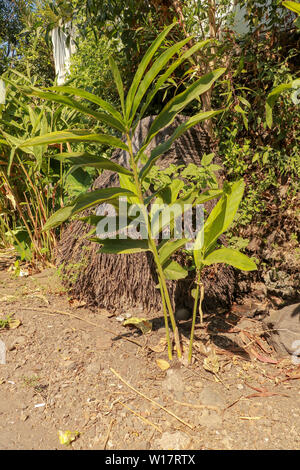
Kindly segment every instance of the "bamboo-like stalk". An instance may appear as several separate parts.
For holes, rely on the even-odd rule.
[[[4,172],[0,170],[1,172],[2,177],[6,184],[7,188],[13,197],[15,201],[17,211],[18,211],[20,217],[24,224],[31,241],[31,242],[38,257],[40,260],[43,257],[37,244],[36,243],[35,239],[29,226],[19,203],[17,194],[15,193],[14,192]]]
[[[165,299],[164,295],[162,295],[162,299],[164,318],[165,324],[166,336],[168,348],[168,356],[171,361],[172,359],[172,346],[170,338],[169,328],[168,321],[168,316],[167,312]],[[163,291],[160,276],[159,278],[160,290],[161,294],[163,294]]]
[[[200,324],[203,324],[203,319],[202,304],[204,297],[204,286],[202,282],[201,281],[201,269],[197,269],[196,272],[196,291],[194,300],[192,320],[192,324],[190,336],[189,351],[188,358],[188,362],[191,363],[192,357],[192,352],[194,336],[195,325],[196,321],[197,311],[198,302],[199,302]]]
[[[181,358],[182,354],[180,342],[178,329],[176,323],[174,314],[167,286],[165,277],[161,263],[159,257],[157,247],[155,241],[152,237],[151,232],[151,225],[148,212],[146,207],[144,204],[144,200],[142,192],[141,184],[139,180],[138,175],[137,165],[133,154],[132,143],[129,133],[127,131],[126,137],[129,150],[131,169],[132,169],[135,186],[137,191],[137,195],[145,221],[147,225],[147,229],[149,246],[153,255],[156,266],[158,277],[160,280],[160,286],[161,296],[167,308],[169,315],[174,335],[175,343],[176,348],[178,357]],[[167,313],[164,308],[165,324],[167,321]],[[169,350],[169,356],[173,357],[172,356],[172,352],[171,354]]]

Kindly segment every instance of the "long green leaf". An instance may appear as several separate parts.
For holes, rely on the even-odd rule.
[[[300,4],[294,1],[290,1],[286,0],[287,1],[283,1],[282,4],[283,5],[292,11],[300,15]]]
[[[230,265],[236,268],[241,270],[248,271],[256,270],[257,267],[254,261],[245,255],[238,251],[233,249],[227,248],[222,248],[212,252],[208,256],[204,258],[203,263],[207,265],[218,263],[225,263]]]
[[[27,82],[29,82],[31,85],[31,80],[26,76],[21,73],[15,69],[11,68],[9,71],[17,75],[21,78]],[[7,80],[6,76],[4,80],[7,81]],[[17,86],[17,84],[14,85]]]
[[[76,169],[80,167],[92,167],[100,169],[104,169],[117,172],[118,173],[125,174],[130,176],[132,174],[129,170],[118,164],[104,157],[92,155],[86,152],[72,152],[68,153],[63,153],[55,155],[53,158],[66,163],[70,163],[76,166]]]
[[[23,141],[19,138],[13,135],[9,134],[6,132],[2,131],[3,136],[6,138],[7,143],[11,146],[13,146],[18,147],[22,142]]]
[[[129,119],[130,114],[132,107],[134,98],[138,87],[141,81],[145,71],[155,53],[169,32],[175,25],[175,22],[163,30],[151,45],[143,57],[139,65],[126,98],[126,118]]]
[[[208,40],[202,41],[197,43],[186,51],[175,61],[170,66],[163,75],[161,75],[155,85],[154,89],[147,94],[146,100],[141,110],[140,115],[140,119],[142,118],[153,99],[162,86],[172,73],[187,59],[197,52],[201,48],[208,44],[212,40]]]
[[[115,148],[119,148],[128,151],[127,145],[119,139],[113,136],[102,134],[90,134],[89,131],[79,130],[74,130],[70,131],[59,131],[50,133],[27,140],[21,143],[19,146],[22,149],[36,145],[47,144],[51,144],[69,142],[93,142],[97,143],[106,144]]]
[[[14,121],[8,121],[1,119],[0,118],[0,123],[6,126],[11,126],[21,130],[24,131],[23,125],[22,127],[19,123],[18,123]]]
[[[98,105],[102,109],[112,115],[124,128],[125,124],[121,115],[111,104],[94,94],[82,89],[74,87],[66,86],[54,86],[49,88],[49,90],[57,91],[63,93],[70,94],[74,96],[79,96],[86,99],[91,102]]]
[[[132,239],[128,238],[128,239],[102,239],[94,240],[103,245],[100,249],[98,253],[121,254],[129,254],[147,251],[149,251],[149,246],[147,240],[140,240]]]
[[[177,262],[172,260],[172,261],[167,262],[163,270],[165,277],[169,280],[178,280],[187,277],[188,273],[188,271],[178,263]]]
[[[130,196],[133,194],[129,191],[121,188],[103,188],[78,196],[73,203],[60,209],[51,216],[44,225],[43,230],[44,231],[51,229],[59,225],[65,221],[72,216],[90,207],[101,204],[110,200],[118,198],[120,196]]]
[[[165,243],[163,245],[159,250],[158,252],[160,261],[162,266],[169,260],[172,254],[173,254],[179,249],[187,243],[190,241],[187,239],[179,239],[177,240],[169,240]]]
[[[295,88],[299,88],[300,86],[300,78],[285,84],[282,84],[278,86],[271,91],[267,97],[266,104],[266,121],[269,128],[271,128],[273,123],[273,118],[272,111],[278,97],[285,91]]]
[[[176,116],[178,114],[193,100],[211,88],[214,82],[225,72],[226,68],[220,68],[205,75],[191,85],[183,92],[171,99],[163,109],[160,114],[156,117],[151,126],[145,142],[141,148],[141,152],[144,151],[147,146],[157,133],[166,126],[172,123]]]
[[[152,150],[151,155],[144,167],[141,170],[139,176],[142,181],[160,156],[169,150],[174,141],[180,137],[184,133],[189,129],[194,126],[200,122],[211,118],[222,112],[224,110],[219,110],[215,111],[211,111],[198,113],[180,125],[179,125],[170,138],[163,143],[159,145]]]
[[[140,84],[137,91],[133,102],[130,119],[130,123],[134,118],[135,114],[146,92],[157,76],[161,71],[170,59],[192,38],[187,38],[169,47],[165,52],[164,51],[154,63],[150,69],[146,74]]]
[[[101,122],[122,132],[125,132],[125,127],[119,120],[114,117],[107,114],[95,111],[92,109],[87,107],[67,96],[54,93],[48,92],[39,91],[31,89],[24,89],[24,92],[30,96],[37,96],[48,101],[57,103],[62,104],[76,110],[81,113],[88,115]]]
[[[9,158],[8,167],[7,172],[9,176],[10,174],[11,168],[14,158],[16,152],[16,148],[14,146],[11,150]]]
[[[225,193],[213,209],[210,214],[204,226],[204,248],[206,255],[222,233],[223,233],[227,230],[233,221],[244,193],[245,185],[243,179],[230,185],[227,184],[224,188]]]
[[[109,60],[110,67],[112,71],[114,78],[115,83],[117,87],[118,92],[120,99],[123,114],[125,117],[125,110],[124,91],[124,86],[122,80],[121,75],[116,63],[113,59],[114,58],[110,57]]]

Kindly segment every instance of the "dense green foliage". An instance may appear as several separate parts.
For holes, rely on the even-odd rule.
[[[153,60],[177,42],[193,34],[186,47],[192,47],[195,43],[209,37],[213,40],[174,70],[161,87],[147,110],[147,114],[158,114],[169,99],[181,92],[203,74],[220,67],[226,67],[226,72],[221,81],[185,108],[185,114],[192,115],[203,110],[224,108],[224,112],[215,118],[213,128],[208,125],[208,129],[214,139],[230,180],[246,179],[245,195],[233,235],[238,236],[240,226],[267,224],[270,206],[285,210],[299,188],[299,137],[297,133],[299,106],[293,96],[295,90],[287,86],[299,78],[299,41],[294,2],[280,2],[272,0],[266,17],[266,2],[262,0],[243,0],[238,4],[246,6],[246,19],[250,25],[249,33],[241,35],[233,31],[234,18],[228,11],[229,0],[178,1],[174,0],[157,0],[150,2],[139,0],[56,0],[16,0],[12,1],[0,0],[0,75],[11,67],[29,78],[31,86],[52,86],[55,77],[50,30],[72,19],[77,31],[77,52],[72,59],[69,83],[101,97],[121,110],[109,65],[109,58],[113,56],[123,78],[125,94],[128,90],[140,59],[159,32],[175,19],[178,23],[155,53]],[[34,154],[17,150],[11,173],[7,172],[11,155],[12,139],[9,145],[1,144],[1,170],[7,179],[23,173],[18,157],[24,160],[42,194],[44,188],[55,188],[65,172],[62,194],[54,190],[48,194],[54,202],[49,213],[70,200],[71,195],[84,193],[92,181],[93,171],[80,169],[67,175],[70,164],[46,160],[40,167]],[[34,96],[16,110],[16,90],[12,87],[8,89],[0,127],[2,141],[7,141],[7,135],[23,139],[39,135],[40,130],[29,125],[30,119],[28,106],[36,112],[46,106],[41,98]],[[26,225],[33,232],[33,225],[26,215],[26,223],[13,204],[2,178],[1,194],[2,220],[1,238],[5,244],[10,243],[17,230],[28,236]],[[90,114],[62,113],[63,103],[52,103],[47,119],[50,126],[51,115],[59,116],[55,130],[67,129],[75,121],[77,128],[111,133],[120,138],[120,129],[112,129],[108,123],[100,124]],[[272,123],[266,114],[266,104],[271,91],[282,85],[287,88],[272,101]],[[31,189],[26,177],[22,186],[18,183],[20,204],[26,207]],[[96,151],[103,156],[111,156],[111,149],[104,143]],[[35,251],[28,241],[29,250],[21,256],[30,258]],[[286,197],[281,201],[279,188],[287,186]],[[54,154],[57,149],[49,147],[46,153]],[[96,111],[96,103],[90,103],[90,108]],[[89,151],[95,151],[95,144],[90,144]],[[14,125],[9,121],[14,113]]]
[[[106,158],[84,152],[74,152],[60,153],[60,159],[72,162],[75,169],[79,167],[92,167],[114,171],[119,175],[120,187],[101,188],[79,196],[53,214],[44,224],[44,231],[53,228],[86,209],[100,204],[109,202],[118,208],[113,230],[118,232],[116,237],[107,237],[106,227],[113,220],[102,216],[96,216],[97,229],[104,220],[105,225],[100,237],[93,240],[101,245],[100,252],[114,254],[134,253],[144,251],[151,251],[155,262],[165,319],[169,358],[172,359],[172,347],[169,332],[168,315],[171,321],[178,357],[182,355],[176,323],[166,280],[174,280],[185,278],[189,271],[171,257],[193,239],[185,234],[176,234],[175,219],[185,216],[186,210],[216,198],[220,198],[197,234],[193,248],[193,254],[197,275],[194,312],[190,346],[189,361],[192,357],[193,335],[199,296],[201,271],[204,266],[224,262],[242,270],[248,271],[257,269],[255,263],[239,251],[228,248],[217,248],[218,239],[230,226],[238,209],[244,190],[244,184],[242,180],[232,184],[224,183],[223,187],[202,191],[195,185],[190,186],[180,179],[173,179],[170,183],[149,196],[147,192],[149,186],[145,181],[156,161],[167,152],[173,143],[192,126],[218,115],[223,110],[199,112],[180,125],[166,141],[153,148],[148,158],[145,153],[154,137],[164,128],[172,123],[178,114],[182,113],[190,103],[209,90],[213,85],[225,72],[225,68],[216,69],[199,78],[168,102],[154,120],[145,139],[134,152],[132,138],[135,129],[142,118],[155,95],[174,69],[174,64],[168,65],[169,61],[178,54],[177,67],[188,58],[190,51],[183,52],[189,37],[167,49],[150,65],[155,53],[173,27],[174,23],[162,31],[149,48],[139,64],[126,97],[120,71],[112,58],[110,64],[120,101],[121,113],[103,99],[81,89],[69,87],[52,87],[61,94],[40,92],[33,89],[31,93],[52,102],[62,103],[85,114],[91,114],[95,119],[123,132],[125,136],[125,142],[109,134],[89,133],[78,130],[42,133],[38,136],[21,142],[18,147],[23,150],[34,149],[54,143],[85,142],[105,143],[114,148],[125,150],[129,153],[129,168],[124,167]],[[64,94],[74,97],[80,96],[97,105],[105,114],[84,107]],[[138,214],[139,238],[131,237],[131,219],[127,220],[127,215],[131,217]],[[128,207],[125,215],[118,206],[125,196]],[[160,234],[168,228],[170,232],[169,237],[157,243]],[[205,41],[197,44],[192,49],[200,49],[205,45]],[[124,229],[129,229],[124,238]]]

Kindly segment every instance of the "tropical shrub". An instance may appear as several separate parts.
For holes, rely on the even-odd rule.
[[[68,176],[68,167],[59,162],[51,161],[48,157],[55,153],[56,147],[38,146],[21,150],[19,146],[26,139],[43,135],[71,124],[76,118],[76,113],[60,106],[42,103],[39,99],[32,99],[21,93],[19,87],[26,85],[35,85],[35,78],[30,78],[15,72],[6,73],[2,76],[6,83],[6,91],[5,102],[0,113],[0,153],[1,157],[0,174],[1,234],[5,245],[9,242],[15,246],[21,259],[33,261],[37,260],[42,261],[50,260],[59,233],[54,230],[47,232],[42,232],[42,228],[48,218],[57,208],[62,206],[70,197],[77,195],[86,190],[92,182],[93,176],[86,171],[79,169]]]
[[[185,214],[186,206],[190,208],[215,198],[222,197],[211,213],[195,241],[194,256],[197,273],[197,283],[195,299],[196,309],[199,295],[199,278],[203,265],[219,262],[226,262],[244,270],[256,269],[255,263],[237,251],[226,249],[215,250],[219,237],[228,227],[232,221],[241,200],[244,186],[242,182],[224,185],[223,189],[215,188],[201,192],[196,185],[186,189],[182,180],[176,178],[167,186],[151,195],[147,191],[149,187],[145,182],[147,176],[157,161],[170,147],[175,140],[191,127],[220,113],[222,110],[199,112],[181,124],[167,140],[153,149],[148,159],[144,152],[156,134],[175,119],[176,115],[182,112],[188,104],[208,90],[219,77],[225,73],[225,68],[215,70],[201,77],[167,103],[152,123],[148,134],[141,147],[134,153],[132,143],[132,136],[139,121],[143,116],[155,95],[176,67],[202,47],[206,42],[198,43],[186,50],[187,38],[167,49],[151,64],[151,60],[161,44],[174,25],[173,24],[163,30],[147,51],[139,65],[125,100],[123,84],[120,73],[112,58],[110,63],[120,100],[122,112],[117,111],[112,105],[100,98],[82,89],[68,86],[53,87],[45,92],[28,88],[25,92],[53,102],[63,104],[95,119],[123,133],[125,140],[112,135],[95,133],[82,130],[60,131],[38,136],[19,143],[18,148],[23,150],[37,146],[61,143],[100,143],[124,150],[129,153],[130,161],[129,169],[102,156],[93,155],[85,151],[60,153],[55,158],[72,164],[76,167],[91,167],[118,172],[121,187],[116,187],[95,190],[79,196],[68,205],[60,209],[47,220],[43,230],[52,229],[85,209],[107,202],[118,208],[120,198],[126,197],[129,208],[128,214],[132,216],[139,209],[141,233],[145,233],[142,238],[130,238],[121,236],[121,231],[116,238],[94,238],[101,245],[100,252],[109,253],[133,253],[150,250],[155,261],[162,300],[168,344],[169,358],[173,356],[168,324],[168,314],[172,325],[178,357],[182,354],[178,332],[166,282],[167,279],[179,279],[187,275],[187,270],[172,259],[172,255],[191,241],[187,238],[175,238],[175,219]],[[101,108],[101,112],[95,110],[69,96],[81,97]],[[169,225],[171,238],[157,242],[158,237]],[[117,227],[124,229],[124,222],[120,213],[117,217]],[[95,223],[102,221],[103,216],[99,216]],[[165,70],[170,59],[174,60]],[[126,220],[125,227],[129,226]]]

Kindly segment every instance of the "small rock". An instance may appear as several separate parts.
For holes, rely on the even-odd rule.
[[[101,337],[97,337],[96,340],[96,347],[103,350],[108,349],[111,347],[112,340],[110,335],[101,335]]]
[[[170,450],[181,450],[188,449],[189,446],[191,441],[190,437],[183,433],[178,431],[177,431],[173,433],[169,432],[164,432],[161,437],[161,438],[154,441],[154,444],[153,449]]]
[[[207,409],[204,409],[198,418],[198,423],[203,426],[207,427],[212,428],[220,427],[222,424],[222,418],[217,411]]]
[[[184,395],[185,387],[184,378],[182,372],[178,369],[168,369],[166,373],[166,377],[164,381],[162,383],[162,388],[168,392],[172,392],[177,400],[182,400]]]
[[[28,408],[28,407],[29,406],[24,403],[20,403],[18,407],[20,410],[24,410]]]
[[[76,362],[70,360],[66,360],[68,361],[65,361],[63,365],[64,369],[71,371],[77,369],[78,365]]]
[[[228,437],[226,437],[221,440],[223,441],[221,441],[226,450],[231,450],[232,448],[232,439]]]
[[[293,304],[276,311],[273,311],[270,316],[266,318],[263,322],[268,334],[268,341],[274,348],[280,357],[291,355],[297,360],[300,355],[300,303],[296,304]]]
[[[8,350],[11,351],[15,349],[16,349],[17,346],[21,346],[24,345],[27,339],[25,336],[19,336],[12,340],[12,341],[8,346]]]
[[[204,405],[215,406],[222,407],[225,405],[225,401],[223,397],[210,386],[205,386],[207,387],[204,387],[199,396],[199,401]]]
[[[86,371],[88,374],[95,375],[99,374],[101,371],[101,366],[100,362],[96,362],[96,361],[91,363],[86,367]]]
[[[175,311],[175,316],[176,320],[183,320],[181,321],[188,320],[191,316],[191,312],[188,310],[184,308],[181,308]]]

